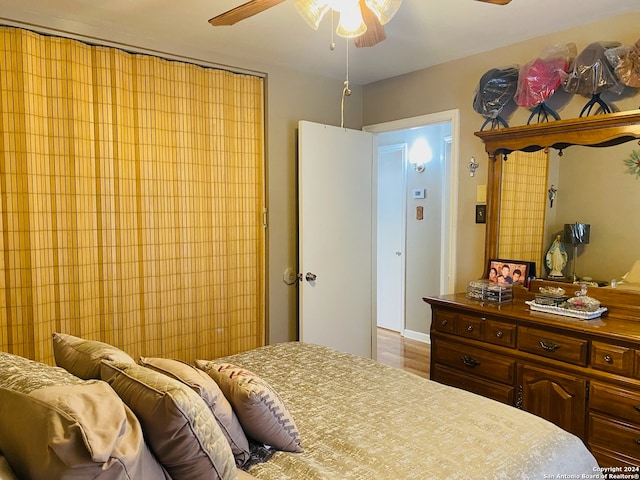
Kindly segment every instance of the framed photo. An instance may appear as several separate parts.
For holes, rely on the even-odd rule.
[[[476,205],[475,218],[475,223],[480,224],[485,224],[486,222],[486,205],[484,204],[478,204],[480,205]]]
[[[503,259],[490,259],[488,263],[486,277],[493,282],[528,286],[529,278],[535,277],[536,273],[535,263],[533,262]]]

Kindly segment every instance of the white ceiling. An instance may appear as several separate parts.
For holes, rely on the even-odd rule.
[[[241,0],[2,0],[0,22],[12,24],[17,22],[100,40],[162,52],[219,64],[264,72],[267,65],[275,65],[344,80],[346,69],[346,40],[337,37],[335,51],[328,49],[331,38],[331,20],[327,14],[318,31],[312,30],[297,13],[294,7],[295,0],[289,0],[233,26],[213,27],[207,22],[209,18],[242,4]],[[362,85],[538,36],[640,9],[640,0],[514,0],[507,6],[492,5],[471,0],[405,0],[392,21],[385,26],[387,39],[374,47],[358,49],[349,43],[349,76],[352,83]],[[598,38],[594,31],[594,40],[617,40]]]

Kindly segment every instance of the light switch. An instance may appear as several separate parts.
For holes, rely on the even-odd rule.
[[[423,206],[417,206],[416,209],[416,219],[419,220],[423,220]]]

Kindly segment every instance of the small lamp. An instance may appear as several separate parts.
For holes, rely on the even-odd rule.
[[[578,245],[585,245],[589,244],[590,234],[590,225],[577,222],[573,224],[565,224],[564,229],[564,233],[565,243],[571,243],[573,246],[573,273],[572,278],[575,283],[578,279],[576,272],[577,249]]]

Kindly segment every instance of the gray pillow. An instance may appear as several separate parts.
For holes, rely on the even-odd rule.
[[[135,360],[123,351],[113,346],[103,342],[92,340],[88,340],[68,334],[60,333],[52,333],[54,357],[57,365],[65,369],[71,373],[83,379],[100,379],[100,364],[103,359],[124,363],[130,363],[135,364]]]
[[[134,364],[102,361],[101,375],[133,411],[139,419],[148,444],[158,460],[166,469],[173,480],[213,479],[236,480],[237,470],[230,446],[211,412],[201,397],[186,385],[168,376],[147,368]]]
[[[194,390],[205,402],[213,414],[229,443],[233,452],[237,466],[242,466],[249,460],[250,456],[249,444],[245,434],[230,404],[217,384],[208,374],[186,363],[172,359],[145,357],[140,357],[139,364],[152,369],[182,382]]]
[[[280,396],[264,379],[249,371],[228,363],[217,363],[212,361],[196,360],[194,365],[207,373],[216,381],[234,409],[247,436],[280,450],[292,452],[302,452],[300,434],[293,418]]]

